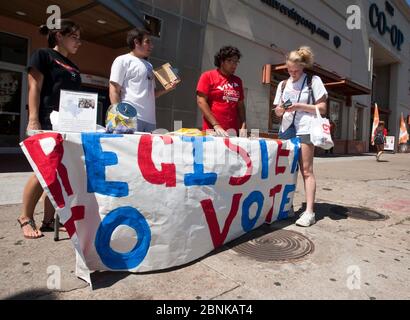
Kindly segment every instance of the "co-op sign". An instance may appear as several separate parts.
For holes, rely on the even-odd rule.
[[[369,13],[370,25],[378,30],[379,34],[383,36],[386,32],[390,32],[390,40],[393,46],[400,50],[402,45],[404,41],[404,36],[401,30],[395,25],[389,27],[387,21],[385,12],[381,11],[377,5],[374,3],[370,6]],[[394,11],[389,11],[390,15],[394,16]]]

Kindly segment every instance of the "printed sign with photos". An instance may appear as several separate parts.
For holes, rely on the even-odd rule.
[[[76,91],[61,90],[60,97],[58,129],[60,131],[75,132],[91,132],[96,131],[98,97],[97,93],[82,92]]]
[[[394,151],[395,149],[395,136],[386,136],[385,139],[384,150],[387,151]]]

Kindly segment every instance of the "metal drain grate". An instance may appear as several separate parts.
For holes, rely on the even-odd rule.
[[[286,262],[299,259],[314,251],[314,244],[307,238],[301,234],[293,231],[283,230],[277,230],[270,233],[237,245],[232,244],[231,249],[238,253],[245,255],[258,261],[265,262],[271,261],[280,262]]]
[[[374,210],[362,207],[361,208],[349,207],[337,206],[333,206],[330,210],[334,213],[338,215],[341,215],[346,216],[353,219],[365,220],[370,221],[383,221],[388,219],[389,217],[388,216],[375,211]]]

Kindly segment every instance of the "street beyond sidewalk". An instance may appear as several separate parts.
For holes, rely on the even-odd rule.
[[[308,239],[313,246],[308,254],[301,258],[282,262],[262,261],[241,253],[229,244],[205,257],[187,265],[164,271],[141,274],[103,272],[93,273],[94,290],[75,276],[75,255],[71,243],[63,233],[62,240],[54,243],[52,232],[37,240],[24,240],[16,219],[21,207],[20,201],[22,189],[28,173],[0,173],[0,299],[18,298],[33,299],[235,299],[410,299],[410,154],[384,154],[381,162],[377,162],[373,154],[354,157],[315,158],[315,171],[317,179],[317,223],[309,228],[295,227],[293,218],[263,227],[253,233],[253,238],[272,235],[282,230],[295,231]],[[349,213],[365,212],[363,208],[371,209],[389,218],[372,221],[359,219]],[[294,202],[295,211],[300,213],[303,200],[303,185],[300,176]],[[55,270],[61,271],[61,289],[50,291],[50,274],[55,274]],[[41,207],[39,204],[35,217],[38,224],[42,221]]]

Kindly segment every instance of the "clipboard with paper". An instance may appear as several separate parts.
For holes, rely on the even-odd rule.
[[[177,70],[172,67],[169,63],[166,63],[153,71],[155,75],[158,80],[167,91],[170,87],[171,87],[173,82],[179,83],[181,80],[177,74]]]

